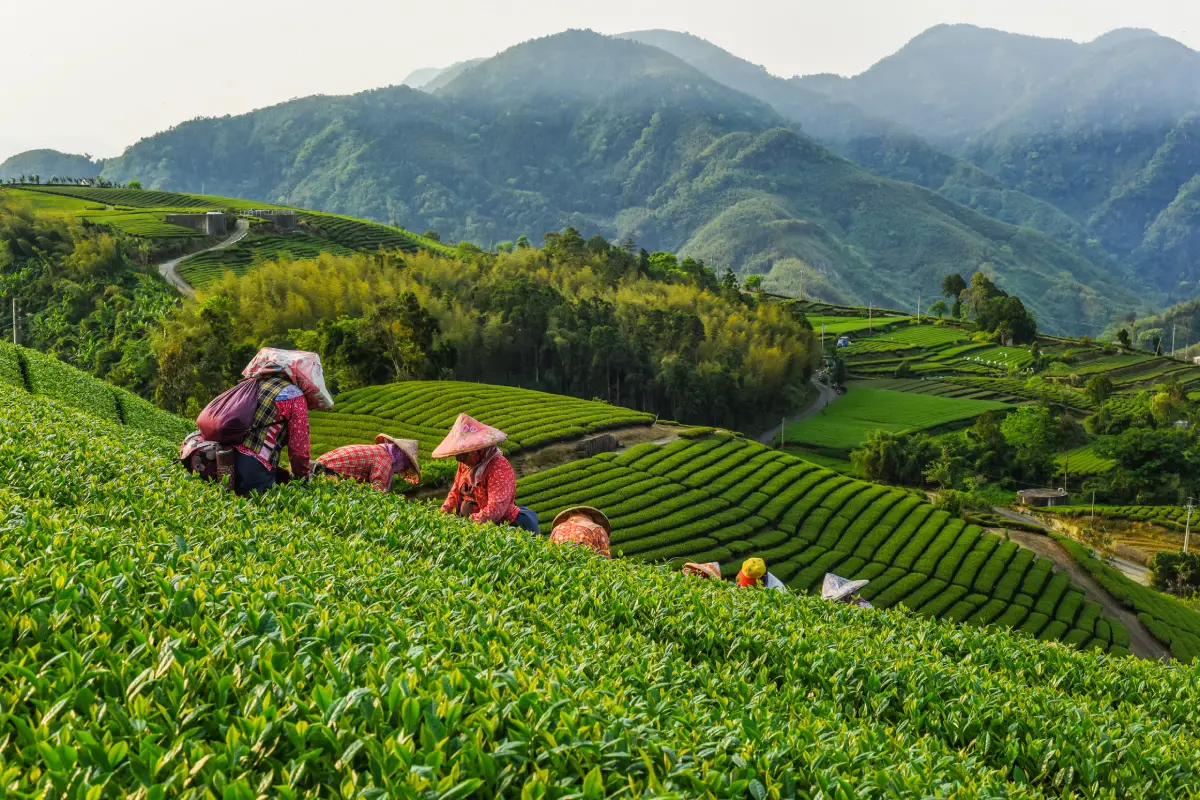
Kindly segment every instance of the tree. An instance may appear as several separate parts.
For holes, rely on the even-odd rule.
[[[943,279],[941,288],[944,296],[952,299],[953,305],[952,316],[956,318],[961,317],[961,295],[967,288],[967,284],[960,274],[955,273],[947,276]]]
[[[129,181],[127,185],[129,189],[134,190],[142,190],[143,186],[140,180],[134,179]]]
[[[427,230],[421,235],[425,238],[437,242],[441,242],[441,238],[440,234],[436,231],[432,230]]]
[[[1098,406],[1102,405],[1112,393],[1113,387],[1113,381],[1106,375],[1102,373],[1095,376],[1088,381],[1084,388],[1086,395]]]
[[[1117,332],[1117,339],[1123,349],[1131,349],[1132,346],[1128,329],[1122,328]]]
[[[946,303],[942,300],[937,300],[928,307],[927,313],[938,317],[939,319],[944,317],[948,310]]]
[[[748,276],[745,280],[744,285],[745,289],[750,292],[758,292],[762,290],[764,276],[756,274]]]
[[[522,234],[516,239],[515,248],[524,250],[530,249],[531,245],[527,235]]]
[[[833,385],[838,386],[844,384],[847,378],[847,369],[844,360],[839,357],[835,357],[830,371],[830,377]]]

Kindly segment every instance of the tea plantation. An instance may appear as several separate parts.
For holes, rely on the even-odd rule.
[[[54,199],[62,212],[120,229],[132,235],[147,236],[196,236],[192,230],[164,223],[163,218],[169,211],[192,212],[211,210],[289,209],[285,206],[241,199],[148,190],[106,189],[62,185],[23,185],[18,189],[4,190],[29,195],[42,195]],[[450,254],[453,248],[402,229],[373,222],[329,213],[292,209],[296,211],[299,223],[311,235],[343,248],[356,251],[391,250],[414,251],[419,249]],[[77,208],[69,201],[81,201]]]
[[[8,796],[535,798],[958,796],[1188,796],[1200,790],[1200,744],[1195,723],[1200,691],[1196,670],[1055,647],[990,628],[951,626],[885,608],[866,613],[803,596],[738,590],[627,560],[606,561],[504,528],[479,527],[359,486],[324,481],[289,485],[251,502],[189,477],[157,440],[15,388],[0,387],[0,778]]]
[[[414,381],[359,389],[340,394],[332,411],[317,411],[310,414],[314,456],[343,444],[371,442],[378,433],[419,440],[423,460],[438,445],[459,414],[464,412],[509,434],[502,448],[507,454],[580,438],[591,433],[631,426],[650,426],[655,415],[615,406],[518,388],[451,381]]]
[[[161,437],[176,444],[196,428],[192,422],[163,411],[141,397],[97,379],[49,355],[30,349],[0,342],[0,385],[12,386],[51,398],[104,420],[127,425],[142,432]]]
[[[974,624],[1011,627],[1036,637],[1121,654],[1127,653],[1129,633],[1061,573],[1053,573],[1050,562],[933,507],[906,491],[854,480],[728,433],[681,439],[668,445],[641,444],[618,455],[606,454],[527,476],[518,483],[518,500],[537,511],[543,526],[562,508],[579,503],[597,506],[611,518],[613,551],[643,561],[720,561],[727,578],[736,573],[743,558],[762,556],[773,573],[796,591],[817,589],[826,572],[871,580],[863,595],[881,607],[903,604],[920,615]]]
[[[848,451],[860,446],[870,431],[880,429],[898,433],[912,433],[929,430],[957,423],[967,423],[988,411],[1006,411],[1012,406],[1000,402],[871,388],[869,383],[854,383],[845,396],[829,406],[821,413],[787,426],[784,433],[787,444]]]
[[[267,260],[315,258],[322,253],[327,252],[337,255],[350,255],[353,251],[337,243],[306,234],[295,234],[288,236],[253,236],[227,249],[208,251],[186,259],[179,266],[179,274],[193,287],[202,288],[219,279],[228,271],[236,275],[244,274],[257,264]]]

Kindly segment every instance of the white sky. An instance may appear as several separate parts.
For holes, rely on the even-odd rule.
[[[657,27],[691,32],[783,76],[820,72],[859,73],[928,27],[942,22],[964,22],[1028,34],[1088,40],[1116,27],[1148,27],[1200,50],[1200,3],[1195,0],[813,0],[479,0],[437,0],[420,4],[402,0],[204,0],[187,4],[171,0],[0,0],[0,159],[37,146],[111,157],[139,139],[194,117],[236,114],[305,95],[348,93],[400,82],[413,70],[491,54],[522,41],[572,28],[590,28],[606,34]]]

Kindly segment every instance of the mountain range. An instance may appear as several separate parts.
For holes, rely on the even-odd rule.
[[[1200,109],[1200,54],[1153,32],[1123,29],[1084,45],[957,25],[933,28],[859,76],[778,77],[697,37],[669,31],[640,31],[613,38],[578,30],[527,42],[493,57],[412,73],[403,85],[342,97],[309,97],[235,117],[196,120],[147,138],[102,165],[105,177],[154,187],[295,202],[439,232],[444,240],[468,239],[483,246],[569,226],[701,258],[720,268],[767,275],[769,289],[837,301],[914,308],[918,296],[935,294],[944,273],[984,271],[1027,300],[1047,331],[1097,331],[1119,314],[1141,313],[1198,293],[1192,255],[1200,251],[1200,159],[1194,113]],[[56,174],[28,154],[0,165],[0,178],[15,171]]]

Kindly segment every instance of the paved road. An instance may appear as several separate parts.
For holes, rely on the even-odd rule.
[[[827,405],[837,399],[839,395],[829,386],[814,379],[811,384],[818,390],[818,396],[810,405],[797,415],[787,418],[784,423],[785,425],[800,421],[819,412]],[[773,445],[774,439],[780,432],[779,426],[775,426],[756,437],[756,441],[769,446]]]
[[[195,291],[178,273],[177,268],[183,260],[202,253],[226,249],[240,242],[249,233],[249,223],[245,220],[239,219],[232,235],[228,238],[215,246],[167,261],[157,265],[157,269],[164,278],[186,296],[195,297]]]
[[[1144,659],[1165,661],[1170,659],[1169,651],[1151,635],[1137,616],[1118,602],[1054,539],[1044,534],[1010,529],[1008,533],[1011,540],[1019,545],[1051,560],[1070,576],[1071,580],[1086,590],[1088,598],[1100,604],[1104,609],[1105,613],[1118,619],[1130,633],[1130,653]],[[994,511],[999,515],[1008,519],[1036,525],[1049,532],[1048,528],[1031,516],[995,506]]]

